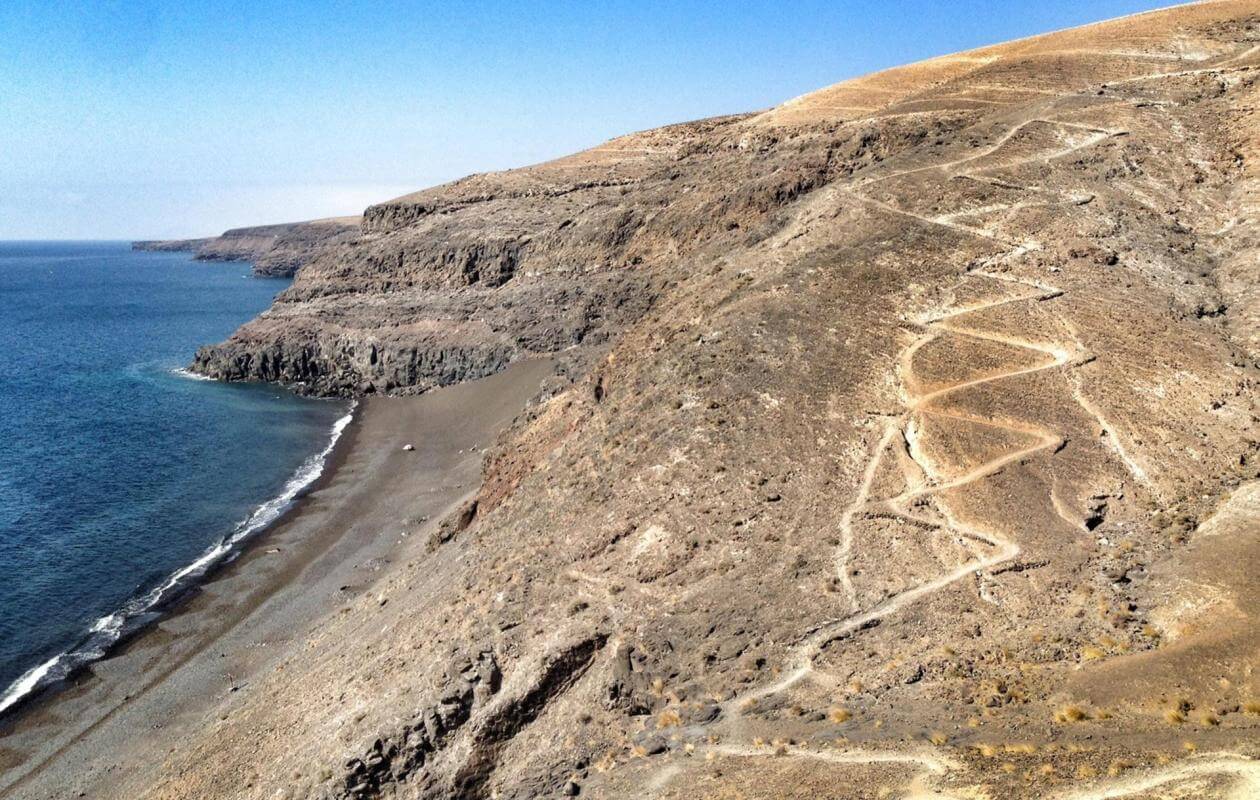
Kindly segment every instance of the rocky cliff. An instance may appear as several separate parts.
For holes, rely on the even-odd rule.
[[[751,116],[705,120],[628,136],[575,156],[521,170],[478,175],[371,207],[365,212],[362,235],[324,249],[265,315],[243,327],[228,342],[199,351],[192,369],[221,379],[279,381],[304,391],[325,394],[419,390],[486,374],[529,354],[565,352],[580,361],[638,320],[680,276],[673,269],[746,249],[775,235],[792,220],[786,209],[801,197],[910,148],[965,127],[969,114],[951,111],[926,120],[898,118],[849,124],[768,126]]]
[[[532,353],[557,353],[571,381],[539,399],[490,452],[477,498],[383,571],[375,587],[303,640],[301,653],[168,757],[146,790],[153,797],[885,797],[1260,797],[1260,608],[1253,564],[1260,553],[1255,196],[1260,138],[1260,11],[1253,2],[1201,3],[951,56],[844,82],[766,111],[640,132],[557,162],[457,181],[367,209],[361,233],[322,249],[268,312],[196,357],[196,370],[221,378],[275,380],[315,393],[407,392],[485,374]]]
[[[193,252],[197,261],[253,261],[255,275],[263,277],[291,277],[323,248],[352,237],[358,232],[360,217],[342,217],[300,222],[231,229],[217,237],[183,240],[136,241],[132,245],[133,250],[167,252]]]

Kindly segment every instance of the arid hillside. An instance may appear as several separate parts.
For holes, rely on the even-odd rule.
[[[361,234],[323,249],[268,312],[197,356],[196,370],[222,379],[270,379],[318,394],[408,393],[493,373],[528,356],[554,354],[559,374],[487,455],[477,497],[445,521],[398,519],[407,543],[371,586],[299,639],[275,672],[230,696],[193,738],[154,755],[152,772],[119,787],[119,797],[682,798],[1260,798],[1260,437],[1255,400],[1260,344],[1260,3],[1229,1],[1196,4],[950,56],[841,83],[766,111],[637,133],[554,163],[460,180],[367,209]]]

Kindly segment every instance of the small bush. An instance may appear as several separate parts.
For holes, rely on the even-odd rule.
[[[657,720],[657,728],[677,727],[682,725],[682,718],[677,710],[672,709],[666,709],[659,714]]]
[[[1055,721],[1062,723],[1073,723],[1083,721],[1090,719],[1089,713],[1084,709],[1077,705],[1068,705],[1058,710],[1055,714]]]

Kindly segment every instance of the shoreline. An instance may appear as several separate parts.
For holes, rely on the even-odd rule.
[[[28,670],[11,683],[0,696],[0,736],[11,716],[21,713],[23,707],[44,695],[52,696],[70,680],[97,661],[109,657],[114,650],[177,610],[183,600],[217,572],[241,557],[252,541],[266,535],[268,530],[284,521],[305,495],[316,488],[328,471],[339,441],[353,422],[358,402],[352,401],[344,415],[334,422],[322,449],[303,460],[278,494],[263,501],[249,515],[235,524],[230,532],[208,547],[194,560],[178,568],[151,589],[135,594],[112,612],[100,618],[74,643],[61,652]]]
[[[551,361],[537,359],[519,362],[495,376],[413,397],[374,397],[361,401],[324,463],[323,471],[274,522],[252,535],[180,597],[162,618],[119,640],[107,654],[52,689],[31,694],[0,721],[0,794],[13,797],[127,796],[121,788],[154,752],[164,752],[182,728],[203,725],[207,714],[248,689],[251,677],[272,669],[285,657],[297,657],[306,631],[387,574],[391,558],[409,536],[424,536],[479,487],[482,452],[537,392],[543,378],[551,374]],[[414,444],[415,452],[403,452],[403,444]]]

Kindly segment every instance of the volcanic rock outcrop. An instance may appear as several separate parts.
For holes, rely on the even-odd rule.
[[[1189,5],[923,62],[839,84],[762,112],[637,133],[554,163],[462,180],[367,209],[360,234],[322,250],[264,315],[197,356],[196,370],[227,380],[273,380],[316,393],[409,392],[490,373],[528,355],[556,353],[567,379],[533,404],[487,456],[483,485],[452,535],[416,542],[365,596],[309,634],[303,653],[166,759],[137,796],[156,797],[997,797],[1260,797],[1260,609],[1254,563],[1260,552],[1260,450],[1255,395],[1260,344],[1256,201],[1260,166],[1260,10],[1253,1]]]
[[[193,252],[195,260],[210,261],[253,261],[254,274],[261,277],[291,277],[323,248],[347,239],[358,233],[360,221],[359,217],[341,217],[294,223],[288,223],[231,229],[217,237],[183,240],[138,241],[131,244],[134,250],[164,252]]]

